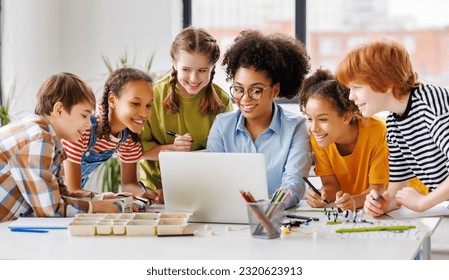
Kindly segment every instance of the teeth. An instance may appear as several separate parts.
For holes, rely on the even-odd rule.
[[[322,139],[327,136],[327,134],[325,135],[314,135],[315,139]]]
[[[245,109],[251,109],[257,106],[253,105],[240,105]]]
[[[144,122],[144,120],[133,120],[136,122],[140,124],[143,124]]]

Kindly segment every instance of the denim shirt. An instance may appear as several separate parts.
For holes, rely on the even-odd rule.
[[[292,190],[292,194],[290,198],[286,203],[286,208],[296,205],[303,196],[305,191],[303,176],[307,177],[311,166],[311,150],[309,136],[306,126],[305,118],[301,116],[282,109],[279,105],[274,103],[273,106],[274,113],[270,126],[253,141],[250,134],[245,126],[245,119],[240,110],[232,112],[224,113],[218,115],[211,129],[207,143],[207,151],[212,152],[224,152],[263,153],[265,157],[268,183],[268,191],[271,195],[280,187]]]

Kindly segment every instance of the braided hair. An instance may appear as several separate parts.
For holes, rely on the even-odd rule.
[[[128,82],[133,81],[138,81],[142,80],[147,82],[152,83],[152,78],[146,73],[140,70],[133,68],[128,68],[120,68],[112,72],[105,83],[100,105],[102,110],[101,115],[101,119],[97,129],[98,138],[103,138],[109,141],[110,139],[111,127],[110,127],[108,115],[109,115],[109,109],[108,98],[110,93],[114,94],[118,98],[120,97],[121,91]],[[133,132],[127,128],[127,130],[131,137],[134,142],[140,142],[140,138],[139,134]]]
[[[213,65],[217,62],[220,56],[220,50],[217,41],[205,30],[201,28],[191,27],[186,28],[177,35],[171,46],[170,53],[173,62],[178,60],[181,51],[185,51],[189,53],[200,53],[208,56],[210,64]],[[205,89],[205,93],[201,101],[199,110],[202,115],[211,114],[215,115],[221,112],[225,105],[219,98],[212,84],[215,73],[215,65],[211,72],[210,80]],[[171,114],[175,114],[179,112],[179,98],[176,93],[177,77],[177,71],[173,66],[172,68],[170,82],[170,90],[163,103],[166,110]]]

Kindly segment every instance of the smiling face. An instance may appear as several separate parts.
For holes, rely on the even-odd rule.
[[[348,122],[348,116],[341,115],[336,111],[331,103],[325,99],[311,96],[307,102],[305,109],[307,120],[307,126],[310,133],[316,140],[319,146],[324,148],[334,143],[339,143],[339,139],[343,136],[343,128]]]
[[[90,120],[90,116],[93,110],[92,104],[84,103],[74,105],[71,109],[70,113],[66,110],[60,102],[54,105],[56,106],[51,115],[52,125],[56,133],[59,138],[63,138],[72,141],[77,141],[82,135],[85,130],[90,128],[91,124]]]
[[[153,99],[153,93],[152,84],[143,80],[134,80],[136,81],[131,81],[125,84],[121,90],[119,98],[112,93],[109,94],[109,106],[113,109],[109,120],[112,134],[116,134],[126,128],[130,129],[133,133],[140,133],[143,127],[145,121],[149,118],[151,111],[151,106]]]
[[[198,94],[203,88],[209,84],[211,72],[214,66],[210,64],[209,57],[206,55],[195,52],[191,53],[184,51],[180,51],[176,61],[172,64],[177,71],[177,88],[179,92],[182,96],[192,96]]]
[[[273,99],[279,94],[279,84],[273,85],[271,79],[263,72],[257,71],[252,67],[246,68],[240,67],[235,73],[232,85],[244,88],[245,92],[242,98],[234,100],[245,118],[250,121],[257,120],[263,120],[261,121],[271,120]],[[261,99],[259,100],[252,100],[248,95],[247,89],[256,87],[259,88],[264,88]]]
[[[350,92],[349,99],[353,101],[358,107],[364,117],[369,117],[379,112],[389,110],[385,107],[388,103],[386,100],[387,94],[382,93],[373,91],[369,85],[350,83],[349,86]]]

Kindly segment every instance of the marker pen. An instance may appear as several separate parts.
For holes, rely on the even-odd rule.
[[[167,134],[174,137],[180,137],[183,136],[179,134],[172,131],[167,130],[166,133]],[[189,141],[192,142],[193,142],[193,140]]]

